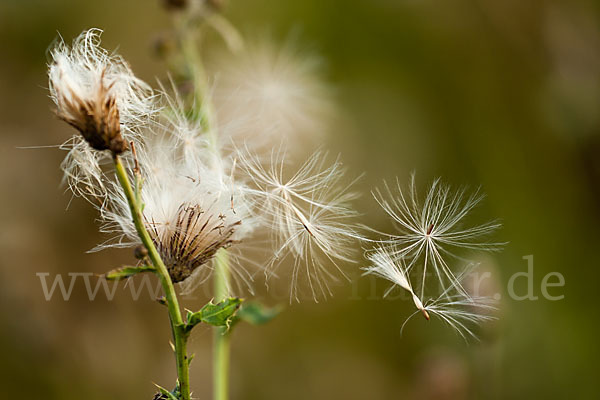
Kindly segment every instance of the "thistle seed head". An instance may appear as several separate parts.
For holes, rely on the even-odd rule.
[[[64,92],[58,92],[59,99],[59,106],[56,111],[59,118],[66,122],[78,130],[91,147],[97,150],[109,150],[115,154],[119,154],[127,149],[127,143],[121,135],[119,111],[115,96],[110,93],[110,87],[106,87],[101,79],[95,92],[91,97],[85,98],[80,97],[72,88],[66,87]]]
[[[88,144],[95,150],[109,150],[116,155],[126,151],[128,138],[124,138],[123,134],[132,135],[140,126],[145,125],[149,118],[156,111],[154,93],[149,86],[135,77],[126,62],[118,55],[110,54],[100,46],[100,29],[89,29],[76,38],[70,47],[60,39],[50,52],[51,60],[48,71],[50,96],[56,105],[56,112],[58,117],[77,129]]]
[[[317,56],[301,51],[290,41],[282,46],[276,45],[267,40],[245,42],[244,48],[237,52],[228,52],[216,56],[213,68],[219,79],[214,79],[213,96],[217,119],[221,127],[221,135],[227,140],[244,141],[256,151],[264,151],[281,142],[290,144],[290,149],[302,148],[306,145],[319,143],[330,128],[336,113],[330,89],[321,81],[321,60]]]
[[[222,214],[215,214],[210,210],[204,210],[198,205],[189,205],[183,204],[178,209],[174,225],[152,222],[148,223],[151,236],[168,269],[170,276],[174,283],[180,282],[191,276],[195,269],[209,262],[221,248],[227,248],[236,241],[232,238],[237,227],[241,224],[241,220],[229,218]]]

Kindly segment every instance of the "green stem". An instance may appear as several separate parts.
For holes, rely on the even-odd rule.
[[[148,255],[157,271],[158,276],[164,291],[170,319],[175,346],[175,352],[180,391],[182,400],[190,400],[189,370],[189,366],[186,347],[188,334],[184,331],[184,324],[175,290],[168,271],[159,254],[144,224],[142,213],[135,194],[126,171],[118,155],[114,155],[114,161],[116,174],[126,196],[137,232],[143,244],[148,251]]]
[[[208,80],[200,52],[199,46],[198,31],[199,27],[195,27],[191,21],[182,20],[179,25],[179,37],[182,56],[192,82],[194,90],[193,91],[192,103],[194,107],[194,113],[200,120],[202,126],[209,137],[212,146],[216,147],[217,132],[213,130],[216,126],[213,107],[208,95]]]
[[[213,374],[213,400],[228,400],[228,385],[230,352],[230,335],[226,327],[214,327],[214,334]],[[228,297],[229,291],[229,258],[226,250],[222,250],[217,253],[214,280],[215,300],[220,301]]]
[[[194,109],[194,115],[200,118],[203,129],[209,138],[209,144],[214,156],[215,167],[218,168],[218,129],[215,119],[214,109],[208,93],[208,82],[199,48],[198,31],[199,27],[195,26],[192,21],[185,17],[177,22],[181,52],[184,62],[194,87],[192,102]],[[214,327],[213,359],[213,400],[228,400],[228,385],[230,354],[230,336],[226,327]],[[230,276],[228,255],[225,250],[221,250],[216,254],[214,280],[214,295],[217,302],[229,296],[229,284]]]

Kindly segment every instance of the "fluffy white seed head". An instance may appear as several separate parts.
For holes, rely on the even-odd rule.
[[[151,235],[163,259],[168,266],[174,282],[182,281],[191,275],[198,267],[205,266],[215,255],[218,250],[229,247],[243,238],[247,230],[243,225],[244,209],[240,207],[239,212],[235,209],[236,195],[235,190],[223,181],[207,182],[212,178],[209,170],[182,171],[157,186],[153,185],[142,191],[142,197],[145,205],[144,216]]]
[[[292,44],[279,48],[266,40],[256,44],[249,43],[241,52],[220,57],[215,68],[218,72],[214,81],[214,101],[221,131],[225,138],[230,137],[245,142],[255,150],[270,148],[275,144],[288,141],[297,146],[311,141],[316,142],[327,129],[333,113],[333,108],[329,91],[318,78],[319,61],[316,57],[294,51]]]
[[[157,112],[156,96],[149,86],[134,76],[126,62],[118,55],[109,53],[100,46],[101,31],[97,29],[89,29],[77,37],[70,47],[60,39],[50,51],[51,61],[48,67],[50,96],[56,105],[57,115],[80,131],[81,135],[74,136],[60,146],[67,154],[61,166],[64,172],[64,178],[75,195],[82,196],[96,204],[104,204],[109,194],[102,165],[110,161],[110,155],[97,150],[109,149],[118,153],[124,149],[129,141],[135,140],[139,129]]]
[[[177,127],[165,122],[164,131],[149,137],[144,141],[138,141],[136,146],[142,181],[141,199],[144,206],[143,214],[147,228],[174,282],[186,281],[184,289],[189,289],[207,277],[212,269],[211,261],[219,249],[228,248],[244,239],[254,229],[251,214],[252,205],[246,200],[243,186],[234,181],[231,174],[226,168],[226,160],[217,161],[215,153],[209,148],[195,148],[194,152],[186,152],[176,133]],[[109,204],[101,210],[105,222],[104,230],[117,235],[117,240],[100,247],[119,246],[129,246],[139,241],[131,216],[128,203],[119,185],[113,181]],[[216,161],[208,164],[204,160]]]
[[[91,29],[84,32],[74,40],[70,47],[61,40],[50,50],[51,62],[48,67],[50,96],[57,106],[57,114],[68,122],[81,120],[83,108],[87,102],[95,107],[105,104],[108,100],[114,101],[117,110],[121,127],[129,131],[146,122],[148,117],[155,111],[154,96],[152,90],[146,83],[135,77],[128,64],[118,54],[111,54],[100,46],[100,36],[102,31],[98,29]]]

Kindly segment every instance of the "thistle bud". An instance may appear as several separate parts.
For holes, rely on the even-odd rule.
[[[172,54],[176,51],[177,44],[173,36],[165,32],[163,32],[158,34],[152,39],[151,48],[153,55],[160,59],[166,59]]]
[[[148,255],[148,251],[145,246],[139,245],[134,250],[134,255],[136,259],[141,259],[139,260],[146,258]]]

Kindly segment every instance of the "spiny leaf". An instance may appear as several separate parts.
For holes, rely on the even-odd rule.
[[[162,396],[157,398],[159,399],[175,400],[179,400],[179,399],[176,395],[164,388],[156,384],[155,385],[159,391]],[[156,400],[157,397],[155,397]]]
[[[243,300],[238,298],[227,298],[215,304],[211,302],[202,307],[201,311],[195,312],[188,311],[186,329],[189,332],[196,325],[201,322],[215,326],[224,326],[229,327],[233,319]]]
[[[105,279],[110,280],[120,280],[128,278],[139,273],[146,272],[154,272],[157,270],[153,266],[147,265],[140,266],[127,266],[110,271],[105,274]]]
[[[281,306],[277,306],[269,308],[257,302],[249,302],[243,304],[240,309],[237,313],[235,317],[237,322],[238,320],[247,322],[253,325],[261,325],[267,323],[276,317],[282,311],[283,307]]]

